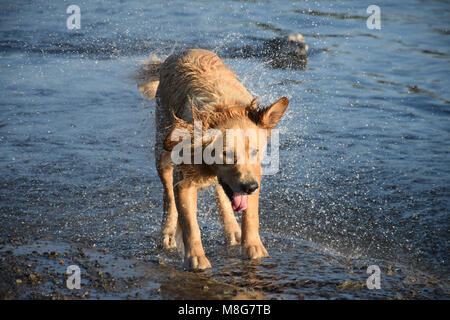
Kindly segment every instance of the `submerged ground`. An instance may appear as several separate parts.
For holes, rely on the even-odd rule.
[[[243,298],[314,299],[358,298],[419,299],[449,298],[448,274],[450,185],[449,36],[450,6],[444,1],[395,3],[380,0],[382,29],[368,30],[365,1],[341,2],[329,1],[299,2],[195,2],[173,1],[143,5],[141,1],[107,4],[95,1],[81,2],[81,30],[67,30],[67,2],[1,2],[0,19],[0,298]],[[225,59],[246,87],[266,105],[285,95],[292,101],[280,125],[280,166],[277,174],[264,177],[261,199],[261,235],[271,257],[257,262],[241,261],[238,248],[226,249],[211,189],[204,192],[199,199],[199,214],[205,250],[214,268],[198,274],[183,271],[178,255],[157,249],[162,209],[162,189],[154,167],[154,102],[145,101],[130,78],[137,66],[153,52],[163,58],[171,51],[186,47],[208,48],[226,57],[227,50],[300,31],[310,46],[308,70],[274,70],[259,59]],[[82,290],[67,290],[65,270],[72,263],[82,268]],[[368,265],[381,267],[381,290],[368,290],[366,284]]]

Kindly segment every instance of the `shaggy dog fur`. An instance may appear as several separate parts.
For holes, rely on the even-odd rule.
[[[196,213],[197,209],[197,190],[212,184],[216,186],[216,196],[226,241],[230,245],[242,244],[243,257],[254,259],[268,256],[259,235],[258,203],[261,180],[261,160],[259,154],[256,163],[210,164],[203,163],[174,165],[170,152],[181,141],[173,134],[179,129],[184,129],[193,136],[194,128],[193,121],[199,121],[202,125],[202,131],[212,128],[221,132],[226,140],[228,129],[255,129],[264,129],[266,134],[258,133],[257,141],[263,141],[281,118],[289,102],[287,98],[282,98],[269,107],[261,108],[242,84],[237,80],[237,76],[229,69],[215,53],[199,49],[191,49],[169,56],[164,62],[152,61],[143,65],[137,76],[139,90],[150,99],[156,98],[156,140],[155,144],[156,166],[164,188],[164,209],[161,242],[165,249],[177,247],[184,252],[185,267],[193,269],[202,269],[211,267],[202,246]],[[240,154],[234,155],[248,159],[252,154],[257,154],[258,150],[250,150],[248,142]],[[242,221],[242,233],[233,211],[243,212]],[[203,149],[214,139],[207,141],[202,139],[201,145]]]

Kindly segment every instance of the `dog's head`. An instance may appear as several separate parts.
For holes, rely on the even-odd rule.
[[[263,108],[259,107],[255,100],[249,105],[245,106],[236,105],[218,109],[214,112],[193,110],[194,125],[178,118],[166,139],[164,145],[165,150],[172,152],[172,161],[176,152],[178,158],[180,151],[185,154],[183,159],[190,165],[207,166],[210,171],[214,173],[231,202],[233,209],[239,212],[247,208],[247,196],[253,193],[259,188],[261,179],[261,160],[271,131],[280,120],[288,105],[289,100],[283,97],[270,106]]]

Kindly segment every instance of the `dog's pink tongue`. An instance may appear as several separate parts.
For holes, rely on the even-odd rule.
[[[236,194],[233,194],[232,203],[232,207],[234,211],[240,212],[246,209],[247,207],[247,196],[238,194],[234,193]]]

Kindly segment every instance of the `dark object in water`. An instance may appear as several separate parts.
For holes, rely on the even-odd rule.
[[[230,58],[259,58],[267,62],[270,67],[282,69],[297,69],[302,70],[306,69],[308,59],[307,56],[308,46],[300,33],[296,33],[284,38],[276,38],[264,41],[261,45],[247,45],[242,48],[231,49],[229,53]]]
[[[307,63],[307,54],[308,46],[304,40],[303,36],[299,33],[283,39],[277,38],[263,42],[266,49],[266,55],[264,57],[272,68],[278,68],[285,69],[289,68],[294,69],[306,69]]]

